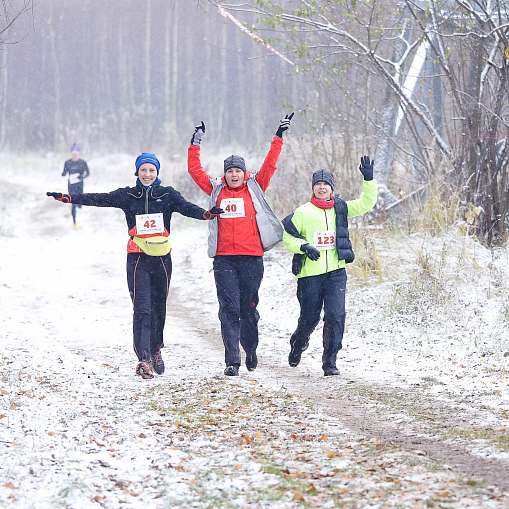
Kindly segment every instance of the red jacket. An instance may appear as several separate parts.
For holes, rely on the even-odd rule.
[[[220,192],[216,203],[219,207],[222,200],[228,198],[244,198],[245,217],[239,218],[219,218],[218,229],[218,243],[216,255],[240,255],[263,256],[263,250],[256,221],[256,215],[254,207],[247,185],[243,185],[237,188],[231,188],[226,185]],[[283,140],[278,137],[274,137],[269,151],[256,177],[257,182],[265,193],[276,169],[276,165],[283,145]],[[188,172],[201,189],[210,196],[213,188],[209,180],[211,177],[203,170],[200,160],[200,146],[189,145],[188,154]],[[250,172],[246,170],[245,181],[249,178]],[[224,176],[221,180],[226,184]]]

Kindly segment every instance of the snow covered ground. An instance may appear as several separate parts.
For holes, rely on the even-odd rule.
[[[66,191],[65,180],[59,176],[64,161],[50,154],[46,159],[0,157],[0,305],[1,313],[0,404],[0,504],[5,507],[246,507],[509,507],[509,495],[427,457],[425,452],[361,433],[351,416],[329,415],[326,398],[358,403],[365,408],[364,418],[386,423],[409,437],[428,437],[464,448],[474,458],[496,458],[504,465],[508,459],[508,366],[507,303],[509,277],[506,250],[491,253],[477,243],[451,232],[432,238],[416,234],[409,237],[372,230],[366,232],[383,261],[382,283],[376,274],[362,272],[362,264],[349,269],[347,333],[338,364],[343,376],[333,380],[322,378],[320,324],[300,365],[293,370],[287,366],[288,340],[298,318],[295,278],[290,274],[290,255],[279,247],[267,254],[260,306],[260,369],[232,380],[221,376],[224,367],[211,262],[206,256],[206,224],[176,217],[172,237],[174,266],[163,355],[167,366],[165,375],[149,382],[134,377],[135,358],[131,344],[132,310],[125,277],[126,228],[123,214],[117,210],[84,208],[78,211],[78,230],[73,230],[69,207],[45,197],[45,190]],[[89,160],[92,176],[85,184],[85,191],[105,191],[131,184],[133,157],[123,154]]]

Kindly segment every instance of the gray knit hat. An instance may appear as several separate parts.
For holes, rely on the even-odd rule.
[[[224,171],[226,174],[226,171],[232,168],[237,168],[241,169],[245,174],[246,170],[246,167],[244,159],[240,156],[236,155],[232,155],[230,156],[224,160]]]
[[[323,169],[319,170],[318,170],[313,174],[312,179],[312,186],[313,188],[315,184],[319,182],[323,182],[329,185],[333,190],[334,188],[334,177],[333,175],[330,171]]]

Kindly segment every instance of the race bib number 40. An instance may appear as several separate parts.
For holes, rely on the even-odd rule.
[[[325,231],[314,231],[314,247],[320,250],[328,250],[335,249],[335,242],[336,234],[335,230],[327,230]]]
[[[243,198],[230,198],[228,199],[222,199],[220,206],[225,212],[219,217],[223,218],[238,218],[245,217],[245,209],[244,202]]]
[[[162,213],[153,213],[155,214],[136,215],[136,221],[137,235],[141,235],[160,234],[164,233],[164,222]]]
[[[71,184],[75,184],[81,182],[80,175],[79,173],[72,173],[74,174],[69,174],[69,183]]]

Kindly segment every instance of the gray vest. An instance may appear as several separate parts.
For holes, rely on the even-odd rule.
[[[256,220],[261,240],[262,247],[264,252],[268,251],[283,239],[283,228],[278,219],[270,207],[261,188],[257,182],[255,174],[251,174],[246,183],[256,212]],[[212,258],[216,255],[218,238],[218,218],[208,221],[209,228],[208,247],[208,256]],[[209,208],[216,206],[217,201],[220,191],[226,186],[220,177],[209,179],[213,188],[211,195],[210,194]]]

